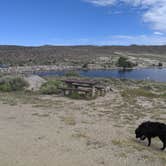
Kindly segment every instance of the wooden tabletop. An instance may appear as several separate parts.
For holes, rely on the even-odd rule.
[[[70,79],[68,80],[64,80],[65,83],[70,84],[84,84],[91,85],[92,86],[97,84],[99,82],[95,81],[83,80],[77,80],[71,79],[73,80]]]

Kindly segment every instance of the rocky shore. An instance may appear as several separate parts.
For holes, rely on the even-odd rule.
[[[0,73],[3,74],[34,74],[38,72],[58,71],[71,70],[76,70],[80,69],[89,70],[121,70],[124,68],[120,67],[113,66],[109,67],[106,67],[99,65],[92,64],[94,65],[89,64],[86,68],[84,68],[80,65],[74,66],[70,65],[48,65],[24,66],[20,66],[4,67],[0,67]],[[135,69],[139,69],[152,68],[159,67],[157,66],[142,66],[141,65],[131,68],[125,68],[126,70]],[[164,63],[163,67],[165,68],[166,64]]]
[[[80,69],[80,67],[78,66],[69,66],[59,65],[61,66],[53,65],[41,65],[39,66],[16,66],[12,67],[0,68],[0,73],[7,74],[23,74],[30,73],[32,74],[36,72],[46,71],[50,71],[65,70],[73,70]]]

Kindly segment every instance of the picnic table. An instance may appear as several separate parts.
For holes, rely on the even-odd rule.
[[[69,95],[75,92],[79,93],[83,94],[82,93],[86,95],[86,97],[90,96],[91,97],[95,97],[97,95],[105,95],[105,88],[101,86],[96,86],[100,83],[97,81],[81,80],[73,80],[69,79],[71,80],[64,80],[64,82],[66,85],[67,86],[60,89],[63,90],[64,94],[65,95]]]

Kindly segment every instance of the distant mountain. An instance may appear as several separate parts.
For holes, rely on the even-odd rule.
[[[0,48],[0,64],[21,65],[41,65],[58,64],[62,63],[63,64],[73,64],[71,65],[87,63],[94,60],[99,57],[115,56],[119,54],[124,54],[128,53],[132,54],[154,54],[166,56],[166,46],[139,46],[135,45],[129,46],[54,46],[48,45],[37,47],[12,46],[5,45],[1,45]]]

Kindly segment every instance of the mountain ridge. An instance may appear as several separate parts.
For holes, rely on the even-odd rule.
[[[158,46],[140,46],[136,45],[126,46],[97,46],[91,45],[69,46],[54,46],[50,45],[38,46],[28,46],[8,45],[0,45],[0,64],[8,64],[13,66],[16,65],[46,65],[63,63],[64,64],[78,64],[87,63],[95,60],[96,58],[101,57],[107,57],[116,56],[120,53],[122,55],[128,54],[145,55],[149,54],[156,55],[160,55],[165,56],[166,54],[166,45]]]

